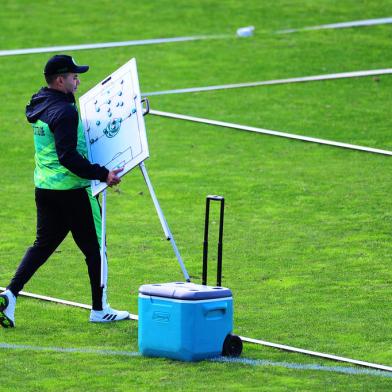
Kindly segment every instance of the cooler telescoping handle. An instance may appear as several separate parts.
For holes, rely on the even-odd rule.
[[[215,195],[208,195],[206,199],[205,227],[204,233],[203,254],[203,260],[202,283],[203,285],[207,285],[207,274],[208,252],[208,241],[209,227],[209,223],[210,201],[216,201],[220,202],[220,212],[219,235],[218,244],[217,267],[217,286],[221,286],[222,274],[222,262],[223,240],[223,234],[224,212],[224,197]]]

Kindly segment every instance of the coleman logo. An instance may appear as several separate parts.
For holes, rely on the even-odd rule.
[[[166,323],[170,321],[170,313],[159,311],[154,311],[152,316],[152,320],[156,322],[159,322]]]

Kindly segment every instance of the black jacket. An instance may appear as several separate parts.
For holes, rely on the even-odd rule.
[[[92,164],[76,150],[77,144],[77,130],[79,118],[73,93],[67,94],[60,91],[46,87],[42,87],[37,93],[33,95],[30,101],[26,107],[26,115],[27,119],[30,123],[34,123],[38,120],[45,122],[54,134],[55,146],[60,164],[65,167],[73,173],[82,178],[93,180],[97,179],[105,183],[109,172],[108,169],[97,164]]]

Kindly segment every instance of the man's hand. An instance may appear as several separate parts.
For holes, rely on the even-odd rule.
[[[116,185],[120,183],[121,182],[121,178],[117,176],[118,173],[122,171],[123,171],[124,168],[120,168],[110,171],[109,173],[106,180],[107,185],[110,186]]]

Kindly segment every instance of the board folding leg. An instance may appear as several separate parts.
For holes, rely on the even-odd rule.
[[[106,188],[102,193],[102,206],[101,233],[101,279],[100,283],[101,287],[105,287],[106,286],[107,276],[107,266],[105,261],[106,255],[106,191],[107,193]]]
[[[140,162],[139,166],[151,196],[156,210],[162,227],[166,237],[170,242],[172,246],[186,281],[190,283],[190,278],[188,273],[186,269],[180,254],[173,237],[163,213],[148,175],[144,162]]]

